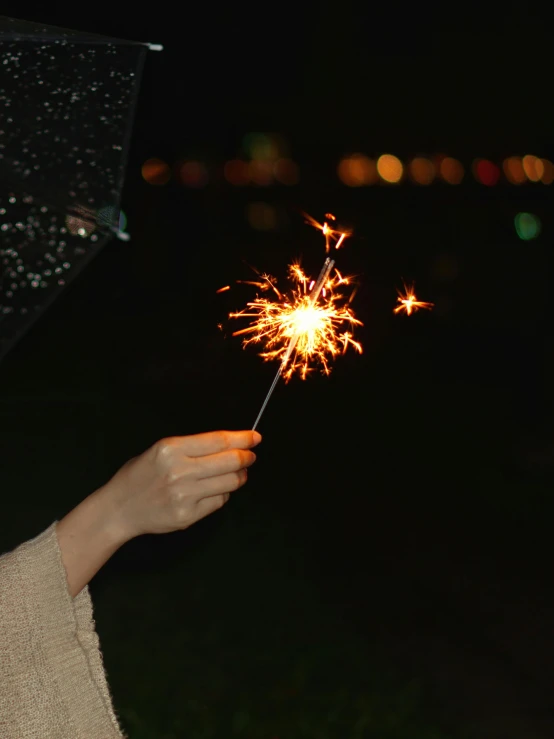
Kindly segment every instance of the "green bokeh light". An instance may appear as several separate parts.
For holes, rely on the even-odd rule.
[[[516,215],[514,219],[514,223],[516,231],[520,239],[527,241],[539,237],[541,230],[541,221],[536,215],[524,212]]]

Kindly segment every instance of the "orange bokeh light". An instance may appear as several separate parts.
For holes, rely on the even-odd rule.
[[[377,161],[377,171],[382,180],[388,183],[395,184],[401,181],[403,174],[403,166],[401,161],[396,156],[389,154],[382,154]]]
[[[275,164],[273,169],[274,175],[278,182],[285,185],[292,186],[298,184],[299,180],[299,169],[297,164],[290,159],[284,158],[279,158]]]
[[[181,165],[179,169],[179,177],[181,182],[186,186],[193,188],[202,188],[208,183],[209,177],[206,166],[202,162],[196,161],[188,161]]]
[[[370,185],[375,183],[378,179],[376,166],[373,160],[362,154],[357,153],[342,159],[339,163],[337,171],[340,180],[346,185],[350,187],[357,187]]]
[[[463,165],[457,159],[450,157],[446,157],[441,160],[439,169],[442,179],[449,184],[453,185],[457,185],[461,183],[465,174]]]
[[[143,179],[151,185],[165,185],[171,179],[171,170],[168,164],[159,158],[149,158],[142,166],[141,171]]]
[[[268,160],[254,160],[249,163],[250,180],[259,186],[268,186],[272,184],[273,180],[273,163]]]
[[[250,180],[249,166],[248,163],[242,160],[235,159],[227,162],[224,167],[224,177],[232,186],[246,186]]]
[[[506,178],[511,184],[515,184],[517,185],[522,184],[526,181],[526,177],[521,158],[517,156],[512,156],[505,159],[502,166]]]
[[[412,179],[415,183],[422,185],[428,185],[432,183],[435,177],[435,167],[429,159],[422,157],[416,157],[409,163],[409,172]]]
[[[542,183],[548,185],[554,183],[554,164],[550,160],[546,159],[541,160],[543,167],[543,174],[541,178]]]
[[[522,163],[525,174],[530,181],[535,182],[540,181],[544,173],[544,166],[542,160],[535,156],[531,155],[527,155],[522,158]]]

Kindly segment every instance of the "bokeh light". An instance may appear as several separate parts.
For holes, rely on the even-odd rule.
[[[546,159],[541,160],[543,167],[543,173],[541,179],[542,183],[548,185],[552,184],[554,181],[554,164],[550,160]]]
[[[168,164],[159,158],[149,158],[142,166],[141,170],[143,179],[151,185],[165,185],[171,179],[171,170]]]
[[[286,158],[280,158],[275,163],[273,169],[273,173],[277,181],[284,185],[291,186],[298,184],[300,178],[298,165],[293,160]]]
[[[235,159],[227,162],[224,167],[224,177],[232,186],[244,186],[248,184],[250,180],[250,171],[249,164],[242,160]]]
[[[522,184],[527,180],[521,157],[516,156],[512,156],[505,159],[502,166],[503,166],[504,175],[509,182],[516,185]]]
[[[439,169],[440,175],[445,182],[452,185],[457,185],[461,183],[465,174],[464,168],[460,161],[451,157],[444,157],[440,162]]]
[[[542,160],[533,155],[527,155],[522,158],[522,163],[525,174],[530,181],[537,182],[541,180],[544,172],[544,166]]]
[[[396,184],[402,179],[403,173],[403,166],[401,161],[396,156],[389,154],[382,154],[377,161],[377,171],[382,180],[388,183]]]
[[[435,166],[429,159],[422,157],[416,157],[409,163],[409,173],[412,179],[416,184],[423,185],[428,185],[432,183],[435,177]]]
[[[267,160],[254,160],[249,163],[249,175],[252,182],[259,186],[268,186],[272,184],[273,180],[273,166],[271,161]]]
[[[204,163],[197,161],[187,161],[180,166],[179,171],[179,178],[182,184],[188,187],[195,188],[202,188],[209,182],[209,174],[206,166]]]
[[[249,224],[253,229],[261,231],[267,231],[276,229],[278,221],[277,212],[273,206],[265,202],[252,202],[247,207],[247,219]]]
[[[539,237],[541,230],[541,220],[535,215],[530,213],[522,212],[516,215],[514,219],[514,223],[516,231],[520,239],[527,241]]]
[[[340,180],[346,185],[350,187],[359,187],[374,184],[378,179],[377,168],[374,160],[360,153],[356,153],[348,157],[344,157],[339,163],[337,171]]]
[[[280,151],[280,143],[275,136],[262,133],[248,133],[243,140],[243,147],[248,157],[254,160],[269,160],[274,161],[279,157]]]
[[[497,184],[500,178],[500,170],[496,164],[489,160],[485,159],[476,159],[473,164],[473,172],[476,179],[482,184],[486,186],[493,186]]]

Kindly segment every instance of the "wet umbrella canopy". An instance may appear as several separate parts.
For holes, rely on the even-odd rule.
[[[120,199],[130,135],[142,64],[149,45],[117,40],[0,17],[0,102],[2,109],[0,120],[0,360],[72,279],[114,234],[125,237],[119,230]]]

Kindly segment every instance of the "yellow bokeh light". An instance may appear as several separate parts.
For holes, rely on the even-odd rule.
[[[542,183],[548,185],[554,183],[554,164],[550,160],[546,159],[541,160],[543,167],[543,173],[541,179]]]
[[[167,163],[158,158],[149,158],[142,166],[141,171],[143,179],[151,185],[165,185],[171,179],[171,170]]]
[[[435,167],[429,159],[422,157],[416,157],[409,163],[409,172],[412,179],[415,183],[422,185],[428,185],[432,183],[435,177]]]
[[[377,171],[382,180],[388,183],[398,183],[402,179],[403,173],[403,166],[401,161],[396,156],[389,154],[382,154],[377,161]]]
[[[528,179],[533,182],[538,182],[544,174],[544,166],[542,160],[533,155],[525,155],[522,160],[523,169]]]
[[[359,187],[373,184],[378,180],[376,164],[373,160],[362,154],[358,153],[342,159],[339,163],[337,171],[340,180],[346,185],[350,187]]]
[[[461,183],[465,174],[463,165],[457,159],[450,157],[446,157],[441,160],[439,169],[442,179],[449,184],[456,185]]]
[[[506,179],[512,184],[523,184],[526,180],[526,175],[523,166],[521,157],[516,156],[512,156],[505,159],[502,166]]]

